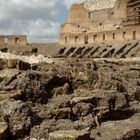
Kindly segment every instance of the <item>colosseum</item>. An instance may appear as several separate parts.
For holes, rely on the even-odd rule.
[[[66,19],[64,23],[61,27],[59,42],[61,44],[90,44],[98,42],[113,42],[118,41],[118,42],[122,41],[137,40],[140,38],[140,0],[86,0],[85,2],[78,4],[73,4],[70,8]]]

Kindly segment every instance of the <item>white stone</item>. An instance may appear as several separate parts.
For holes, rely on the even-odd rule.
[[[50,133],[49,138],[48,140],[79,140],[81,138],[82,139],[89,140],[90,136],[90,133],[84,130],[79,131],[77,130],[66,130],[62,131],[57,131]]]
[[[2,134],[3,135],[6,131],[8,129],[8,125],[7,122],[0,122],[0,138]]]
[[[104,9],[109,8],[113,8],[114,7],[117,0],[85,0],[84,5],[84,7],[91,11]]]
[[[49,63],[53,63],[53,60],[49,58],[42,55],[34,56],[35,55],[30,56],[26,56],[16,55],[10,53],[6,53],[0,52],[0,58],[3,59],[15,59],[20,60],[24,62],[27,62],[31,64],[44,62]]]

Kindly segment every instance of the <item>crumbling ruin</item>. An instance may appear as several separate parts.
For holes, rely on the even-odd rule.
[[[140,54],[140,42],[138,37],[139,27],[139,17],[136,11],[137,7],[139,7],[140,0],[127,1],[107,0],[87,0],[86,3],[72,6],[75,11],[80,10],[76,14],[84,12],[77,7],[79,7],[87,11],[91,11],[90,16],[91,18],[95,16],[99,21],[98,13],[104,13],[101,19],[105,21],[96,30],[98,31],[103,30],[102,25],[107,25],[107,22],[110,25],[108,33],[112,32],[114,38],[112,42],[107,42],[106,33],[104,37],[101,32],[95,32],[100,34],[105,40],[94,43],[89,41],[88,30],[80,35],[87,35],[85,43],[83,38],[82,46],[79,41],[79,36],[78,32],[74,32],[68,34],[74,37],[76,35],[77,42],[71,42],[71,44],[65,42],[58,44],[31,44],[27,43],[26,36],[1,36],[0,39],[0,67],[0,140],[139,140],[140,138]],[[126,37],[130,36],[131,40],[122,40],[118,42],[116,32],[120,33],[120,40],[122,36],[121,32],[127,28],[127,32],[123,34]],[[89,24],[85,19],[82,23],[81,16],[76,20],[82,24]],[[121,14],[114,10],[114,7],[121,8],[121,6],[125,6],[120,11]],[[109,16],[114,20],[108,20],[108,15],[113,9],[113,13]],[[132,4],[133,11],[135,7],[135,12],[128,12]],[[120,23],[116,27],[113,26],[116,22]],[[128,16],[126,17],[124,13],[125,8]],[[26,55],[33,55],[34,56],[23,56]],[[51,56],[51,59],[47,57],[45,56]],[[96,12],[92,10],[96,8]],[[115,14],[117,20],[113,15]],[[44,54],[43,56],[37,54]],[[131,30],[130,34],[127,33]]]
[[[83,3],[79,4],[73,4],[70,8],[66,20],[62,26],[61,27],[60,37],[59,42],[61,44],[89,44],[101,42],[128,41],[134,40],[138,40],[140,37],[140,4],[139,0],[87,0]]]
[[[41,63],[32,65],[32,70],[29,63],[22,63],[22,67],[17,69],[15,66],[19,62],[15,59],[10,65],[4,60],[0,59],[0,139],[3,140],[58,140],[58,139],[63,140],[86,140],[139,140],[140,136],[140,63],[136,60],[131,61],[129,60],[121,60],[117,61],[113,60],[90,60],[78,59],[80,60],[70,59],[57,61],[53,64]]]
[[[1,46],[6,45],[27,45],[27,37],[24,35],[0,35],[0,44]]]

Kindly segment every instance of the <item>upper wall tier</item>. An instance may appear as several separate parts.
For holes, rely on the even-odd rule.
[[[26,45],[27,43],[27,37],[24,35],[0,35],[0,45]]]
[[[102,0],[90,0],[90,2],[93,2],[93,6],[92,3],[88,3],[89,7],[87,5],[85,9],[85,3],[78,4],[74,4],[70,7],[66,20],[62,26],[61,25],[60,36],[60,44],[64,44],[69,42],[68,39],[71,35],[73,35],[77,36],[77,34],[97,34],[101,32],[110,32],[122,29],[131,26],[139,25],[140,23],[140,0],[113,0],[111,4],[110,2],[112,1]],[[105,2],[106,3],[109,2],[108,5],[105,6]],[[95,5],[97,5],[96,9]]]
[[[84,7],[91,11],[105,9],[109,8],[113,8],[114,7],[117,0],[85,0],[84,5]]]

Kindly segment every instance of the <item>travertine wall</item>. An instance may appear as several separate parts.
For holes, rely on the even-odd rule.
[[[35,55],[40,54],[49,56],[53,56],[57,54],[58,54],[59,51],[62,46],[63,45],[60,45],[56,43],[29,43],[31,44],[21,45],[4,45],[6,44],[0,45],[0,51],[7,52],[8,52],[19,55],[19,54],[22,55],[20,54],[25,55],[33,55],[33,54]]]
[[[27,43],[27,37],[24,35],[7,35],[3,36],[5,35],[0,35],[0,45],[26,45]]]
[[[112,8],[114,7],[115,3],[117,0],[85,0],[84,5],[84,7],[90,10],[91,11],[103,9]]]
[[[134,25],[140,24],[140,0],[129,0],[127,4],[127,20],[126,25],[133,25],[136,24]]]
[[[66,34],[62,35],[59,43],[61,44],[72,44],[70,45],[77,44],[90,44],[94,43],[109,42],[115,42],[113,41],[120,42],[134,40],[140,40],[140,26],[132,26],[130,27],[131,26],[123,28],[117,30],[107,31],[91,33],[81,33],[69,34],[66,36],[69,36],[68,41],[67,43],[65,42],[64,42]]]
[[[112,36],[117,33],[117,37],[120,36],[119,38],[115,40],[122,41],[126,39],[122,36],[123,29],[124,30],[128,32],[130,29],[136,30],[132,28],[135,27],[135,24],[130,25],[132,26],[127,26],[128,18],[128,4],[129,4],[128,0],[88,0],[85,2],[80,4],[76,4],[72,5],[68,13],[66,20],[62,26],[61,26],[59,42],[61,44],[80,44],[85,43],[83,44],[91,43],[96,40],[101,41],[113,41],[114,36],[113,38]],[[98,39],[94,39],[95,40],[90,39],[89,40],[90,36],[95,36],[95,38],[97,38],[98,35]],[[137,33],[137,38],[139,35],[139,30],[140,24],[137,25],[138,28]],[[132,40],[132,35],[131,32],[128,39]],[[110,37],[109,35],[106,37],[106,33],[110,33]],[[128,35],[130,33],[127,33],[127,37]],[[137,1],[139,0],[134,0]],[[114,34],[112,33],[115,32]]]
[[[75,4],[73,5],[72,5],[69,11],[67,18],[65,22],[61,27],[61,33],[65,33],[76,32],[81,32],[82,28],[84,31],[85,25],[89,23],[88,14],[88,10],[84,8],[82,4]],[[84,21],[83,19],[84,16]]]

